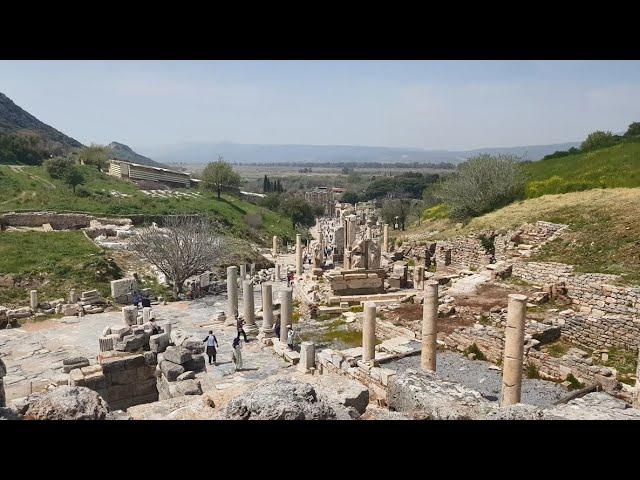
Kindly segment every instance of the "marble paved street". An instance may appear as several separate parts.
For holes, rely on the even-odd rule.
[[[99,351],[98,338],[106,326],[123,324],[120,308],[113,311],[81,317],[66,317],[38,322],[28,323],[19,328],[0,331],[0,351],[8,369],[4,382],[8,401],[42,389],[62,374],[62,359],[74,356],[86,356],[94,364]],[[158,322],[167,321],[172,322],[172,337],[180,341],[185,337],[205,338],[208,330],[213,330],[220,344],[217,360],[218,366],[207,366],[207,371],[199,374],[203,389],[212,388],[223,389],[238,383],[244,383],[264,379],[291,366],[255,339],[243,345],[244,369],[236,373],[231,354],[231,345],[236,333],[235,326],[225,326],[213,320],[218,312],[226,310],[226,294],[215,296],[209,296],[193,301],[174,302],[164,306],[153,306]],[[256,311],[261,308],[260,288],[257,284],[254,288]],[[274,301],[278,299],[279,291],[286,286],[284,281],[274,284]],[[241,295],[239,300],[241,312],[242,299]],[[261,322],[259,317],[256,322],[259,326]]]

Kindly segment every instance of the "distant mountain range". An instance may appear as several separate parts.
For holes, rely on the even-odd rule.
[[[579,142],[570,142],[561,144],[487,148],[464,151],[434,150],[406,148],[332,145],[284,145],[244,144],[229,142],[209,142],[187,143],[162,147],[158,146],[145,149],[155,160],[137,153],[128,146],[117,142],[108,145],[114,158],[141,164],[159,167],[166,167],[165,163],[178,164],[204,164],[217,159],[219,154],[232,163],[261,163],[266,164],[289,163],[357,163],[361,162],[396,163],[460,163],[470,157],[481,153],[498,154],[514,154],[525,160],[538,160],[553,152],[579,146]],[[0,133],[33,132],[65,152],[83,147],[82,143],[44,123],[17,105],[5,95],[0,92]]]
[[[41,121],[17,105],[5,95],[0,92],[0,133],[32,132],[66,151],[84,146],[80,142],[70,137]]]
[[[219,154],[232,163],[312,163],[369,162],[392,163],[400,162],[405,163],[417,162],[424,163],[434,163],[447,162],[456,164],[481,153],[496,154],[514,154],[525,160],[538,160],[553,152],[579,146],[579,142],[571,142],[558,144],[489,148],[461,151],[433,150],[406,148],[354,146],[310,145],[279,145],[243,144],[227,142],[211,143],[191,143],[162,147],[153,147],[146,149],[154,158],[167,163],[202,164],[216,160]]]
[[[167,166],[135,152],[129,146],[116,142],[112,142],[107,146],[110,150],[111,154],[111,158],[139,164],[157,167],[167,168]]]

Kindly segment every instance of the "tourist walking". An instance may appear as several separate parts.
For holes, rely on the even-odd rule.
[[[243,367],[242,355],[241,348],[242,350],[241,342],[239,338],[234,338],[232,345],[233,350],[232,353],[232,357],[236,367],[236,371],[241,370]]]
[[[245,323],[244,319],[242,317],[238,316],[237,321],[237,337],[235,338],[239,339],[241,334],[245,337],[244,338],[245,342],[248,342],[247,336],[245,330],[244,332],[243,326]]]
[[[287,342],[288,346],[292,351],[294,348],[294,343],[293,345],[294,339],[294,333],[292,328],[290,324],[287,327]]]
[[[280,338],[280,332],[281,324],[279,318],[275,323],[273,328],[274,330],[275,337],[278,339]]]
[[[218,343],[216,338],[211,329],[206,338],[202,341],[206,343],[206,353],[208,357],[209,365],[216,365],[216,356],[217,352],[216,347],[218,347]]]

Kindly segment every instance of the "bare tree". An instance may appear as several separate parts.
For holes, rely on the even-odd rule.
[[[184,281],[191,276],[201,273],[212,267],[224,264],[233,250],[234,241],[219,234],[216,225],[206,219],[199,217],[185,217],[180,216],[167,218],[162,229],[153,227],[143,229],[138,235],[132,237],[129,244],[131,250],[160,270],[172,284],[176,295],[182,291]]]

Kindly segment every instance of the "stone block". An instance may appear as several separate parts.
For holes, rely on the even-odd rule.
[[[185,372],[185,368],[181,365],[170,361],[165,358],[160,364],[160,368],[164,377],[170,382],[176,381],[179,375]]]
[[[76,304],[65,304],[61,305],[61,314],[64,316],[71,316],[78,315],[80,307]]]
[[[167,348],[163,355],[163,359],[171,362],[177,364],[181,365],[187,362],[192,359],[192,353],[187,349],[183,347],[179,346],[173,346],[168,348]]]
[[[149,338],[149,344],[151,352],[160,353],[165,352],[170,343],[170,339],[168,334],[164,333],[160,334],[152,335]]]
[[[194,357],[182,365],[185,369],[185,370],[198,372],[204,370],[206,362],[204,356],[200,355]]]

